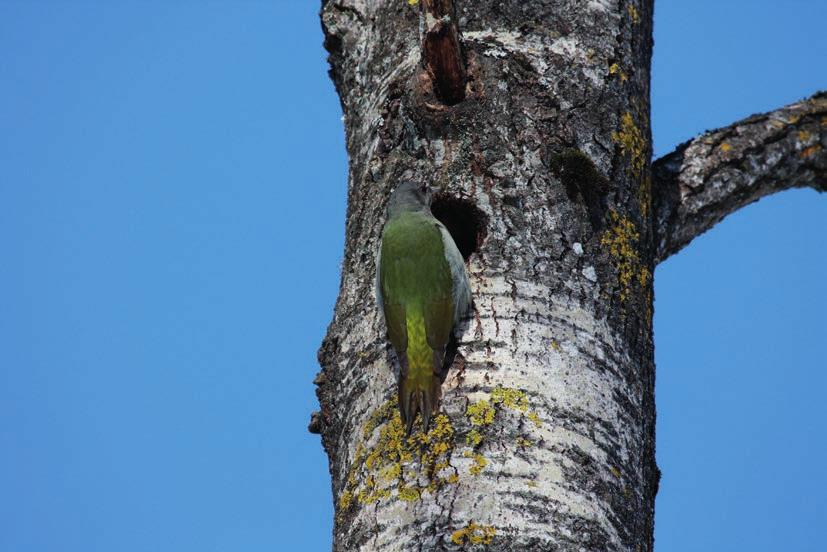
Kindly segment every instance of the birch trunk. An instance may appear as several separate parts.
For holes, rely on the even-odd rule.
[[[656,188],[652,189],[649,89],[653,7],[651,0],[509,0],[501,2],[458,2],[426,0],[414,7],[403,0],[331,0],[323,3],[321,17],[334,81],[342,103],[350,161],[345,253],[336,312],[318,356],[322,369],[316,380],[322,412],[314,414],[310,430],[321,433],[329,461],[335,505],[334,550],[652,550],[654,509],[659,475],[654,456],[655,421],[652,322],[654,265],[735,208],[782,187],[809,185],[824,188],[827,100],[820,95],[785,109],[786,119],[752,120],[717,138],[686,145],[658,166]],[[395,408],[394,358],[373,296],[374,265],[388,194],[404,178],[428,182],[440,190],[434,211],[448,226],[467,258],[474,299],[474,316],[463,326],[453,366],[443,387],[441,411],[428,434],[405,440]],[[771,176],[781,164],[793,176],[775,185]],[[741,167],[724,158],[731,153],[753,158]],[[782,155],[761,155],[771,143],[785,145]],[[442,57],[429,59],[436,43]]]

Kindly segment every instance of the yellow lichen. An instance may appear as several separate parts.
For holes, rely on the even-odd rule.
[[[466,436],[466,440],[467,444],[473,447],[477,446],[482,442],[483,438],[480,432],[476,429],[472,429]]]
[[[552,339],[551,342],[551,347],[556,351],[560,351],[560,346],[556,339]]]
[[[648,282],[648,269],[642,265],[636,246],[639,240],[639,235],[633,222],[614,211],[610,211],[611,224],[604,234],[601,239],[601,245],[609,248],[609,252],[613,259],[617,274],[620,291],[620,301],[624,303],[631,293],[635,276],[642,286],[644,276]]]
[[[368,504],[392,498],[394,489],[397,497],[404,501],[418,501],[425,490],[433,492],[445,485],[457,483],[456,475],[443,473],[449,466],[454,447],[454,430],[448,417],[443,414],[436,415],[427,434],[419,433],[406,437],[395,398],[380,406],[369,416],[362,429],[362,437],[365,443],[374,442],[370,446],[360,443],[349,469],[344,490],[338,502],[340,515],[355,503]],[[409,483],[418,480],[421,473],[427,477],[428,483],[424,486]]]
[[[412,6],[414,6],[418,4],[419,0],[407,0],[409,5]]]
[[[473,544],[480,544],[487,545],[491,543],[496,533],[495,527],[476,524],[472,520],[467,526],[452,533],[451,538],[452,543],[456,545]]]
[[[646,143],[640,130],[636,124],[630,112],[626,112],[621,117],[621,129],[612,133],[613,140],[618,143],[623,154],[628,156],[630,160],[630,170],[634,176],[639,176],[643,170],[646,164]]]
[[[420,491],[416,488],[403,486],[398,489],[398,495],[400,499],[404,501],[409,502],[415,501],[420,499]]]
[[[620,79],[622,83],[628,80],[628,76],[621,68],[619,64],[615,62],[610,65],[609,70],[610,75],[617,75]]]
[[[353,496],[350,491],[344,491],[340,496],[338,504],[340,510],[347,510],[352,502]]]
[[[722,142],[719,147],[720,150],[724,153],[730,152],[729,151],[733,148],[730,144],[726,142]]]
[[[651,273],[647,267],[641,266],[638,275],[638,281],[641,287],[645,287],[651,279]]]
[[[538,484],[537,483],[535,480],[530,480],[526,483],[527,485],[527,486],[532,488],[536,488]]]
[[[363,438],[366,440],[370,438],[372,433],[377,427],[391,416],[398,403],[395,398],[384,403],[371,414],[363,427]]]
[[[797,135],[799,143],[800,142],[808,142],[812,136],[812,135],[809,131],[805,130],[800,130]]]
[[[632,221],[614,211],[610,211],[611,223],[601,238],[601,245],[607,247],[617,273],[620,300],[623,304],[632,294],[635,289],[639,289],[643,296],[647,298],[644,313],[647,320],[651,322],[652,313],[651,304],[651,288],[652,274],[650,268],[643,263],[638,250],[638,246],[640,237],[635,225]]]
[[[434,419],[432,428],[425,434],[417,434],[414,438],[418,446],[411,453],[419,451],[419,461],[429,478],[434,479],[439,471],[449,465],[448,459],[454,448],[454,430],[449,418],[443,414],[439,414]]]
[[[609,469],[612,474],[613,475],[617,478],[619,478],[621,477],[621,473],[617,467],[613,466],[612,465]]]
[[[381,477],[385,481],[391,482],[397,479],[401,476],[402,472],[402,468],[401,464],[397,463],[393,463],[382,471]]]
[[[527,394],[523,391],[517,389],[498,386],[491,390],[490,399],[476,402],[468,406],[466,410],[466,415],[474,428],[468,435],[466,440],[469,445],[476,446],[482,442],[483,437],[477,427],[481,428],[492,424],[499,410],[504,408],[522,413],[532,421],[540,419],[536,413],[529,411],[529,402]]]
[[[356,453],[353,461],[351,465],[351,469],[348,473],[347,482],[348,487],[352,487],[357,486],[356,471],[352,469],[354,465],[359,464],[364,460],[364,449],[361,443],[357,447]]]
[[[487,459],[480,453],[474,453],[470,451],[466,451],[464,454],[465,457],[473,459],[474,463],[469,470],[472,475],[479,475],[488,463]]]
[[[528,409],[528,399],[525,392],[516,389],[497,387],[492,390],[491,397],[491,401],[495,404],[501,404],[508,408],[515,409],[524,412]]]
[[[490,401],[486,400],[483,400],[469,405],[466,410],[466,414],[473,425],[478,426],[489,425],[494,422],[495,410]]]
[[[366,505],[394,498],[406,502],[420,501],[425,493],[434,493],[444,486],[458,484],[460,475],[450,462],[457,443],[454,428],[448,416],[441,414],[435,416],[427,433],[417,432],[407,437],[398,410],[397,398],[393,398],[380,406],[368,416],[359,433],[361,438],[347,472],[344,486],[337,502],[339,519],[356,504]],[[539,416],[529,410],[529,399],[524,391],[499,386],[491,390],[490,398],[470,404],[465,411],[472,428],[465,436],[465,442],[472,448],[463,454],[473,460],[469,473],[478,476],[490,462],[477,449],[484,444],[484,429],[495,422],[499,412],[514,411],[522,414],[539,426]],[[517,437],[517,446],[526,448],[535,444],[526,437]]]
[[[630,3],[627,6],[627,10],[631,19],[633,24],[637,24],[640,19],[639,13],[637,9],[634,4]]]
[[[464,452],[464,457],[471,458],[475,461],[469,469],[470,474],[479,475],[489,462],[479,451],[484,443],[486,427],[492,425],[502,412],[512,411],[518,413],[532,421],[537,427],[541,426],[539,416],[534,412],[529,410],[529,400],[526,391],[498,386],[491,390],[489,399],[478,401],[469,405],[466,410],[466,415],[473,428],[466,434],[466,444],[472,449]],[[524,449],[534,445],[533,441],[523,436],[518,436],[515,440],[517,446]]]

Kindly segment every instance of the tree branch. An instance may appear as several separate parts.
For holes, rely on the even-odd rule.
[[[767,195],[790,188],[811,187],[820,191],[827,191],[827,92],[820,92],[809,98],[769,113],[755,115],[724,128],[708,132],[680,146],[676,150],[653,163],[653,199],[654,203],[656,262],[663,261],[732,212]]]

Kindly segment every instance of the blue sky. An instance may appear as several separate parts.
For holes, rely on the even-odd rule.
[[[317,407],[311,381],[317,370],[315,357],[336,297],[343,243],[346,165],[340,107],[328,77],[316,2],[0,2],[0,254],[0,480],[0,551],[329,550],[332,512],[327,465],[318,438],[305,432],[309,413]],[[739,212],[659,268],[656,274],[658,460],[664,473],[657,508],[658,551],[821,550],[827,518],[825,330],[827,326],[827,196],[796,190],[770,198]],[[653,90],[655,153],[663,153],[697,133],[795,100],[827,87],[824,2],[682,2],[660,1],[657,6]]]

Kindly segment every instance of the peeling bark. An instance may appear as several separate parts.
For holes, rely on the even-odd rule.
[[[403,0],[331,0],[323,3],[321,16],[333,79],[342,103],[350,162],[345,250],[340,291],[334,316],[318,355],[322,369],[316,380],[321,410],[312,420],[311,430],[320,432],[329,461],[336,510],[334,550],[653,550],[653,506],[659,477],[654,456],[654,366],[652,336],[652,274],[662,233],[660,220],[669,204],[658,195],[657,220],[653,215],[651,191],[649,96],[652,19],[652,0],[508,0],[497,2],[454,2],[458,39],[468,76],[463,99],[454,105],[443,104],[432,86],[441,70],[423,71],[419,11]],[[394,402],[393,357],[373,295],[375,260],[388,194],[403,178],[424,181],[439,189],[440,207],[434,211],[465,244],[475,312],[462,328],[455,359],[444,386],[441,410],[428,434],[405,439]]]
[[[820,191],[827,191],[827,93],[819,93],[808,99],[768,113],[755,115],[724,128],[708,132],[680,146],[673,152],[656,161],[653,167],[653,196],[656,215],[656,261],[660,262],[681,249],[695,237],[709,229],[728,214],[769,194],[796,187],[810,187]]]

